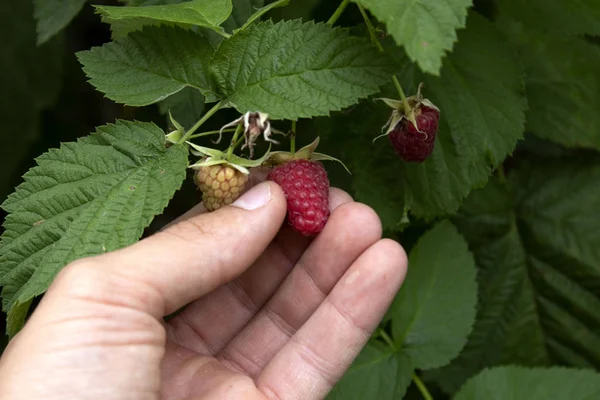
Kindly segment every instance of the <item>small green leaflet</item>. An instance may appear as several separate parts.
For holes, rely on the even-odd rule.
[[[37,165],[24,176],[25,180],[2,206],[9,214],[4,223],[5,230],[0,242],[2,253],[0,257],[0,284],[4,286],[2,293],[4,311],[8,313],[8,332],[11,336],[20,331],[32,299],[45,291],[61,268],[76,259],[111,251],[135,243],[156,214],[160,214],[185,178],[187,164],[187,148],[177,145],[166,149],[164,132],[154,124],[137,122],[119,121],[114,125],[106,125],[75,143],[63,143],[60,149],[53,149],[37,158]]]
[[[85,0],[34,0],[34,14],[37,21],[38,44],[43,44],[53,36],[69,24],[70,21],[78,14],[85,4]]]
[[[143,106],[157,102],[179,91],[185,87],[191,87],[199,90],[209,98],[214,98],[212,81],[209,76],[209,62],[214,50],[207,40],[196,33],[176,27],[147,27],[141,32],[135,32],[127,37],[76,54],[85,72],[90,79],[90,83],[112,100],[132,106]]]
[[[231,39],[224,41],[218,49],[211,64],[211,70],[217,80],[222,99],[226,99],[242,113],[249,111],[267,111],[273,119],[293,119],[326,115],[335,110],[339,110],[354,103],[358,100],[378,92],[380,85],[388,81],[393,69],[393,63],[365,40],[351,37],[345,29],[330,27],[322,23],[302,23],[299,19],[273,24],[270,20],[236,33]]]
[[[600,316],[597,311],[600,307],[600,252],[597,245],[600,241],[600,222],[597,217],[600,210],[600,159],[583,162],[576,158],[549,158],[543,161],[534,158],[510,173],[508,185],[493,181],[483,189],[472,193],[466,201],[455,221],[474,251],[479,268],[480,295],[476,325],[460,357],[431,375],[448,392],[454,392],[469,378],[485,367],[511,363],[531,366],[557,364],[588,368],[600,368]]]
[[[477,292],[475,263],[465,241],[450,222],[444,221],[422,236],[410,255],[408,275],[390,310],[394,347],[380,348],[373,344],[365,349],[333,392],[340,395],[339,399],[365,399],[365,393],[378,393],[377,399],[401,399],[408,386],[414,369],[428,369],[444,365],[457,356],[463,347],[474,323]]]
[[[564,34],[577,35],[583,35],[585,34],[596,35],[600,34],[600,2],[596,0],[579,0],[575,1],[569,0],[529,0],[525,1],[519,0],[502,0],[496,4],[502,14],[509,16],[522,23],[528,27],[537,29],[543,32],[544,34],[549,33],[555,34],[559,37],[564,37]]]
[[[527,73],[526,87],[530,108],[527,114],[527,130],[541,137],[569,147],[582,147],[600,149],[600,73],[597,66],[600,65],[600,48],[584,38],[567,36],[550,32],[542,32],[529,29],[503,15],[496,23],[518,48]]]
[[[513,366],[508,366],[485,370],[467,383],[454,398],[454,400],[576,400],[588,400],[600,398],[600,375],[592,370],[581,370],[565,368],[528,368]]]
[[[147,25],[174,24],[188,26],[196,26],[208,28],[218,32],[222,32],[221,24],[228,18],[232,11],[231,0],[195,0],[178,4],[143,6],[130,7],[126,6],[95,6],[104,23],[110,23],[114,38],[122,37],[133,31],[138,30]]]
[[[386,24],[387,30],[394,38],[397,44],[403,46],[411,60],[417,63],[422,71],[439,76],[444,54],[451,50],[454,43],[457,39],[456,30],[465,26],[468,9],[472,4],[472,0],[448,0],[440,1],[418,0],[354,0],[370,10],[378,19]]]

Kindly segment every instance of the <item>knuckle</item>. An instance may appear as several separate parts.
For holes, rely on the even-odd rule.
[[[62,287],[71,288],[76,287],[85,290],[95,286],[101,272],[99,256],[94,257],[89,257],[76,260],[66,265],[57,275],[52,285],[54,287]]]

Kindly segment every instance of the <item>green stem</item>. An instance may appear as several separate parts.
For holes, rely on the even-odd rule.
[[[343,0],[342,2],[335,11],[334,13],[327,22],[327,24],[331,26],[335,24],[346,8],[349,4],[351,0]]]
[[[293,120],[292,123],[290,143],[290,151],[293,157],[294,154],[295,156],[295,141],[296,133],[297,121]]]
[[[396,75],[392,75],[392,80],[400,96],[402,101],[405,108],[405,110],[409,110],[410,108],[408,101],[404,92]]]
[[[226,32],[225,32],[223,28],[220,29],[218,28],[211,29],[224,38],[227,39],[231,38],[232,35]]]
[[[191,128],[190,128],[179,142],[180,144],[183,143],[188,140],[197,129],[201,126],[212,116],[222,107],[223,103],[224,102],[219,102],[203,115],[201,119],[197,121],[195,125]]]
[[[189,139],[192,139],[207,136],[211,135],[218,134],[221,132],[221,130],[213,130],[211,131],[207,131],[196,134],[190,135]],[[226,129],[222,130],[222,132],[233,132],[236,130],[233,128],[231,129]]]
[[[386,343],[387,344],[392,348],[395,349],[396,347],[393,342],[393,341],[390,337],[385,330],[381,329],[379,330],[379,334]]]
[[[229,160],[235,149],[239,144],[240,143],[242,138],[238,139],[239,134],[240,134],[243,129],[243,124],[240,123],[235,131],[235,132],[231,141],[231,145],[229,147],[227,151],[226,159]]]
[[[375,30],[367,13],[363,6],[359,3],[356,3],[362,15],[368,30],[370,38],[373,43],[378,49],[381,53],[385,51],[375,32]],[[410,108],[408,101],[404,92],[396,75],[392,75],[392,80],[399,94],[403,104],[405,108],[405,110],[409,110]]]
[[[504,184],[506,183],[506,177],[504,169],[504,166],[501,164],[497,169],[498,178],[501,183]]]
[[[379,50],[379,51],[384,52],[384,49],[375,32],[375,30],[363,6],[359,3],[357,3],[357,5],[364,20],[368,30],[370,38],[373,43]]]
[[[236,142],[234,145],[234,149],[236,149],[241,143],[244,139],[244,136],[241,136]]]
[[[421,393],[421,394],[425,400],[433,400],[433,398],[425,385],[416,373],[413,372],[412,379],[415,384]]]

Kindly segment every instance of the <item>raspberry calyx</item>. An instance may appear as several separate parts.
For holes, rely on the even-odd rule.
[[[248,168],[257,167],[264,163],[270,154],[270,147],[264,155],[260,159],[254,160],[245,159],[231,154],[227,154],[218,150],[199,146],[190,142],[186,142],[191,148],[192,154],[203,157],[199,161],[189,167],[197,171],[194,176],[194,181],[202,194],[202,202],[208,211],[215,211],[222,207],[233,203],[243,192],[246,187],[249,177],[250,172]]]

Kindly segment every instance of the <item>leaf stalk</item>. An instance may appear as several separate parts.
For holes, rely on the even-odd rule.
[[[293,155],[291,156],[295,155],[295,148],[296,142],[295,144],[296,133],[297,121],[293,120],[292,123],[291,131],[290,146],[290,153]]]
[[[328,25],[333,26],[337,21],[343,13],[350,2],[350,0],[343,0],[327,22]]]
[[[386,52],[376,35],[375,30],[367,13],[363,6],[358,2],[357,5],[367,27],[371,41],[377,47],[380,52]],[[405,110],[409,110],[410,108],[407,98],[396,75],[392,75],[392,80],[398,92],[404,106]]]
[[[425,400],[433,400],[432,396],[423,382],[417,374],[413,372],[412,377],[412,379],[415,384],[421,393],[421,394]]]
[[[391,348],[395,350],[396,348],[396,347],[393,342],[393,341],[384,329],[380,329],[379,332],[379,334],[381,337]]]
[[[192,135],[199,128],[211,117],[224,105],[223,101],[220,101],[202,116],[190,130],[188,130],[181,140],[177,143],[180,144],[185,143]]]
[[[226,159],[229,160],[231,157],[236,147],[240,144],[243,137],[238,139],[240,133],[242,132],[243,128],[243,124],[240,123],[237,127],[231,141],[231,143],[227,151]]]
[[[189,139],[191,139],[208,136],[211,135],[218,134],[221,132],[233,132],[237,129],[233,128],[231,129],[217,130],[207,131],[196,134],[190,135]]]

